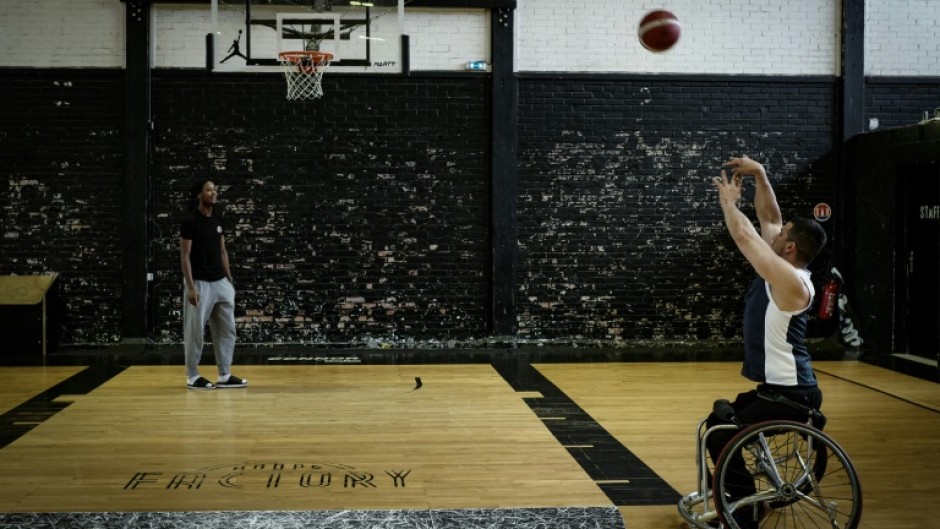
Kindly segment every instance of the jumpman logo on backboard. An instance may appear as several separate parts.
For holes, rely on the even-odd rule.
[[[238,56],[243,58],[247,60],[247,57],[241,53],[240,48],[240,41],[243,30],[239,30],[237,39],[233,41],[233,43],[229,49],[229,54],[225,58],[220,61],[221,64],[225,62],[234,56]]]

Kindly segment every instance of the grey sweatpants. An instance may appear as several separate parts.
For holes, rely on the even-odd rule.
[[[235,290],[227,278],[212,282],[195,280],[194,283],[199,294],[198,304],[194,307],[189,301],[184,283],[183,307],[184,346],[187,378],[191,378],[199,375],[198,368],[202,354],[204,342],[204,329],[208,322],[210,330],[217,368],[220,375],[228,375],[232,364],[236,339],[234,312]]]

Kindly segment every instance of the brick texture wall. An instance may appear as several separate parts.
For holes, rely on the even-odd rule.
[[[567,0],[563,2],[537,1],[518,1],[517,18],[517,63],[519,71],[540,72],[581,72],[737,74],[772,75],[838,75],[840,43],[840,2],[825,0],[734,0],[672,0],[668,2],[631,2],[620,0]],[[682,26],[682,35],[677,44],[666,53],[650,53],[642,47],[637,36],[638,25],[647,12],[662,8],[674,12]],[[882,33],[876,42],[892,43],[898,38]]]
[[[823,79],[648,78],[586,77],[565,78],[532,76],[523,80],[520,89],[519,309],[520,335],[546,339],[568,337],[585,340],[719,340],[739,336],[744,288],[754,276],[725,230],[715,191],[710,181],[728,157],[745,153],[766,163],[785,216],[812,216],[812,206],[821,201],[832,202],[835,82]],[[750,188],[745,209],[753,219]],[[830,258],[824,253],[814,264],[824,266]]]
[[[902,78],[881,77],[867,79],[865,110],[867,119],[876,118],[880,129],[902,127],[916,124],[923,120],[926,111],[932,119],[936,109],[940,108],[940,78]]]
[[[35,274],[59,272],[58,288],[62,305],[63,328],[54,330],[63,343],[108,343],[119,339],[122,314],[122,252],[123,226],[121,194],[123,174],[123,72],[115,70],[34,70],[0,69],[0,231],[0,274]]]
[[[875,76],[922,76],[935,75],[940,67],[940,41],[935,37],[940,29],[940,6],[935,2],[925,1],[883,2],[875,0],[866,0],[865,5],[866,29],[865,28],[866,75]]]
[[[211,75],[169,71],[156,75],[154,94],[155,148],[155,204],[157,212],[157,331],[160,341],[180,341],[181,287],[178,216],[186,190],[195,177],[208,176],[221,186],[229,232],[227,242],[238,290],[237,315],[241,342],[274,343],[361,343],[462,340],[485,334],[487,288],[485,274],[489,123],[487,81],[481,77],[386,77],[324,76],[325,98],[314,102],[287,102],[285,98],[282,76]]]
[[[489,152],[489,78],[440,74],[409,77],[338,75],[325,77],[326,98],[308,103],[286,102],[280,76],[158,70],[154,77],[153,224],[154,283],[152,289],[154,339],[167,344],[180,341],[181,290],[178,251],[178,221],[185,192],[196,176],[209,176],[221,184],[237,286],[240,340],[257,343],[413,344],[470,342],[485,337],[488,318],[487,207]],[[737,338],[742,290],[752,275],[725,232],[709,179],[728,156],[745,152],[768,163],[785,215],[809,215],[816,202],[835,203],[833,154],[838,83],[830,78],[568,75],[527,74],[519,80],[519,247],[517,305],[521,340],[720,340]],[[0,274],[58,272],[65,313],[59,335],[63,344],[105,344],[121,340],[122,282],[123,71],[111,70],[0,70],[0,176],[3,187]],[[936,86],[928,82],[916,88],[925,95],[903,107],[895,89],[868,86],[866,112],[895,108],[915,119]],[[814,267],[824,270],[840,242],[836,238]],[[827,228],[833,236],[844,212],[836,211]]]

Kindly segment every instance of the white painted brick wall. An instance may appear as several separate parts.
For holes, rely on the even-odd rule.
[[[865,44],[866,49],[865,68],[866,75],[879,76],[940,76],[940,3],[936,0],[866,0],[866,21]]]
[[[409,36],[411,52],[410,58],[412,70],[463,70],[468,61],[490,61],[490,18],[488,10],[480,9],[406,9],[403,32]]]
[[[207,5],[161,5],[153,5],[152,48],[152,61],[155,67],[190,68],[204,68],[206,64],[206,35],[211,32],[210,10]],[[218,38],[215,44],[216,48],[222,46],[223,53],[232,42]],[[243,26],[244,16],[239,21]],[[237,29],[231,33],[237,35]]]
[[[515,66],[518,71],[551,72],[694,73],[792,75],[838,75],[840,6],[831,0],[683,0],[634,2],[622,0],[518,0],[515,14],[516,32]],[[117,0],[0,0],[0,67],[124,67],[124,3]],[[939,76],[940,66],[940,0],[866,0],[865,74],[887,76]],[[410,35],[412,70],[462,70],[467,61],[490,60],[490,14],[484,9],[406,9],[404,32]],[[200,68],[205,67],[205,35],[210,31],[209,4],[158,4],[153,6],[153,61],[155,67]],[[679,15],[684,33],[675,49],[656,55],[640,47],[635,30],[644,13],[664,6]],[[222,59],[243,23],[243,13],[229,12],[220,17],[215,53]]]
[[[125,17],[125,5],[116,0],[0,0],[0,66],[20,67],[124,67]]]
[[[835,75],[838,70],[839,40],[839,7],[829,0],[687,0],[628,2],[621,0],[568,0],[563,3],[552,0],[518,0],[517,21],[517,69],[525,71],[680,73],[815,75]],[[675,47],[664,53],[651,53],[640,45],[637,35],[638,24],[646,12],[664,7],[677,15],[683,27],[682,37]]]

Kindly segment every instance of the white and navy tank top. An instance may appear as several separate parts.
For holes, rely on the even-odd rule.
[[[815,292],[808,269],[796,269],[811,296],[809,304],[801,310],[793,312],[782,311],[775,304],[770,293],[770,285],[759,276],[754,280],[745,298],[744,328],[745,358],[741,374],[752,381],[782,386],[816,386],[817,382],[805,342],[809,312]]]

